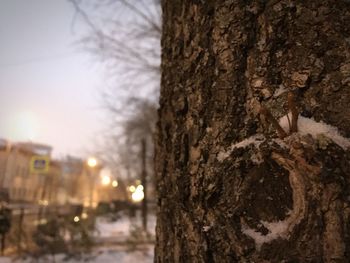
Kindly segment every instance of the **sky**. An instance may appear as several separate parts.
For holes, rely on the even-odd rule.
[[[67,0],[0,0],[0,130],[0,137],[14,142],[19,141],[30,141],[48,144],[53,147],[53,155],[62,157],[68,154],[83,157],[93,150],[95,141],[103,129],[103,115],[100,103],[100,87],[103,82],[103,71],[96,61],[77,44],[84,29],[83,23],[78,23],[74,18],[75,11]]]

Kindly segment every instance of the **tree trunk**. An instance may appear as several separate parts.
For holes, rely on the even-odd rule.
[[[157,237],[155,262],[348,262],[350,255],[350,140],[350,63],[350,2],[341,0],[309,1],[269,0],[167,1],[162,2],[163,14],[162,59],[162,78],[156,156],[156,170],[158,190],[158,206]]]

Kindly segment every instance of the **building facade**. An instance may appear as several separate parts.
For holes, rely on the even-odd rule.
[[[90,167],[85,160],[69,156],[64,159],[59,161],[51,158],[52,147],[37,143],[11,143],[5,139],[0,139],[0,198],[4,193],[8,196],[11,203],[23,203],[45,205],[64,205],[68,204],[83,205],[87,207],[96,206],[100,200],[106,201],[115,198],[114,194],[108,193],[113,189],[101,186],[100,173],[102,167],[99,163],[95,167]],[[46,170],[40,171],[33,169],[33,159],[47,159],[49,163]]]

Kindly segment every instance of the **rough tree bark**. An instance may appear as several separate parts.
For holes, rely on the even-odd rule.
[[[158,190],[158,206],[157,237],[155,262],[349,262],[350,254],[350,147],[350,126],[350,2],[340,0],[311,1],[263,0],[174,1],[164,0],[162,4],[163,13],[162,60],[162,78],[156,156],[156,167]],[[285,116],[281,131],[277,121],[290,110],[290,133]]]

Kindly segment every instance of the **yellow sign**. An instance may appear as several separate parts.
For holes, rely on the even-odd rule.
[[[31,160],[30,167],[30,169],[32,173],[46,173],[49,171],[50,159],[48,156],[33,156]]]

